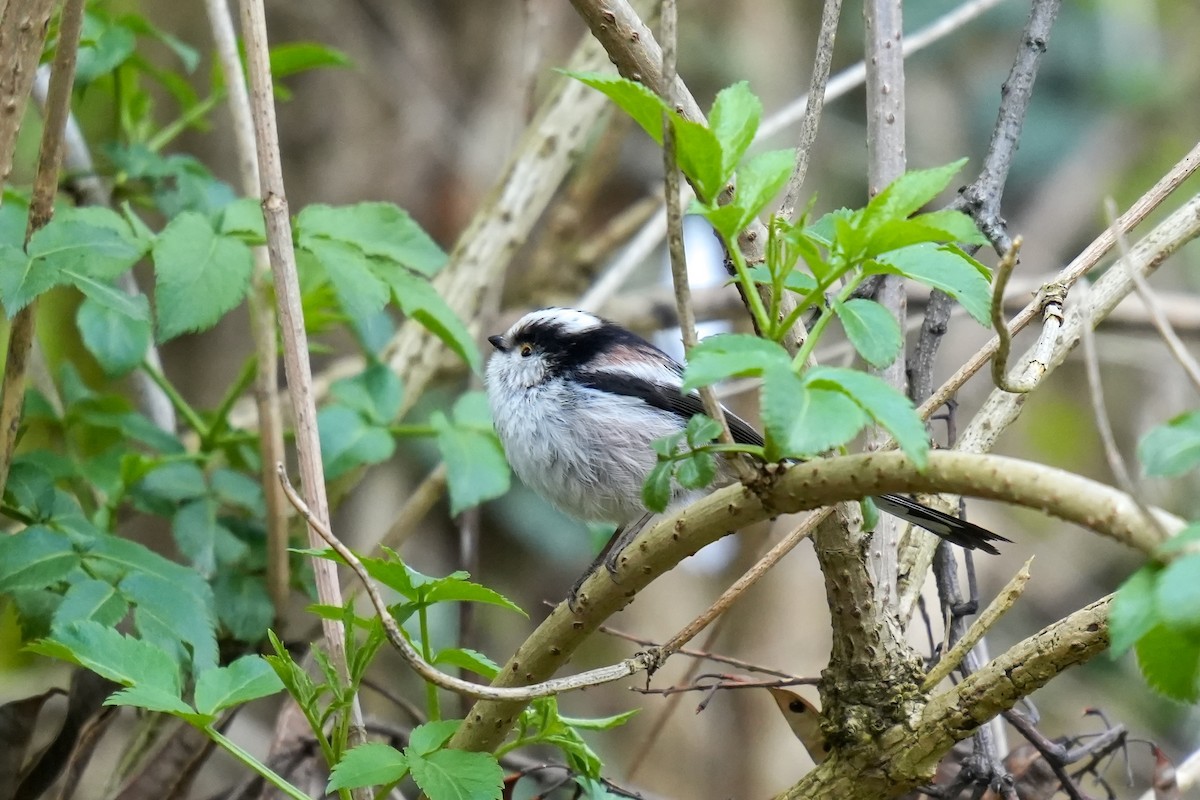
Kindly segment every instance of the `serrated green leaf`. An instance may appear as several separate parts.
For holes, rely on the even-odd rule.
[[[179,502],[203,496],[208,490],[203,471],[191,462],[170,462],[156,468],[138,483],[141,490],[172,502]]]
[[[88,296],[79,306],[76,315],[76,320],[84,345],[95,358],[107,376],[115,378],[127,374],[141,363],[152,340],[152,328],[148,319],[136,319]],[[148,316],[148,302],[144,310]]]
[[[431,584],[427,584],[423,592],[425,600],[430,603],[445,602],[476,602],[499,606],[516,612],[524,616],[528,616],[520,607],[499,593],[489,588],[452,575],[444,578],[435,579]]]
[[[234,661],[226,667],[215,667],[201,672],[196,682],[194,699],[197,711],[203,714],[215,714],[225,709],[277,693],[284,688],[279,678],[269,665],[259,655],[246,655]]]
[[[1147,565],[1138,570],[1123,583],[1114,597],[1109,616],[1110,652],[1115,657],[1122,655],[1143,636],[1160,623],[1155,594],[1156,578],[1160,568],[1153,565]]]
[[[803,295],[815,290],[817,286],[816,280],[810,275],[800,270],[791,270],[784,280],[784,289]],[[760,265],[750,269],[751,278],[756,284],[771,285],[772,277],[766,265]],[[735,279],[730,279],[729,283],[733,283]]]
[[[395,449],[395,441],[386,429],[372,424],[356,411],[341,405],[329,405],[318,412],[318,426],[326,479],[332,480],[357,467],[367,464],[381,463],[391,457]]]
[[[80,87],[88,84],[124,63],[136,52],[136,39],[133,31],[121,24],[92,13],[85,13],[76,60],[75,81]]]
[[[262,578],[237,572],[223,571],[214,579],[213,590],[217,618],[227,633],[242,642],[253,643],[260,642],[274,618],[274,608]]]
[[[663,99],[642,84],[614,75],[584,72],[564,71],[565,74],[604,94],[631,117],[657,144],[662,145],[663,124],[662,114],[669,110]]]
[[[239,237],[251,244],[263,244],[266,240],[265,223],[261,203],[257,198],[239,198],[221,210],[218,230],[221,234]]]
[[[124,618],[128,610],[128,604],[112,584],[87,577],[72,583],[54,614],[52,623],[53,627],[64,627],[75,621],[92,620],[104,626],[113,627]]]
[[[177,695],[162,687],[149,685],[137,685],[115,692],[105,700],[104,705],[111,706],[129,706],[162,713],[166,713],[197,720],[200,724],[206,724],[212,720],[195,714],[192,708]]]
[[[181,552],[202,575],[209,577],[213,575],[216,569],[215,541],[218,527],[216,521],[217,503],[212,497],[206,496],[186,502],[180,506],[172,518],[171,525],[172,535]]]
[[[674,461],[659,461],[650,471],[642,488],[642,500],[647,509],[656,513],[660,513],[665,510],[671,499]]]
[[[467,328],[427,280],[400,268],[395,268],[380,276],[389,282],[396,302],[405,315],[417,321],[440,339],[463,359],[474,370],[478,370],[481,363],[481,357],[474,340]]]
[[[911,217],[911,222],[939,231],[941,235],[940,241],[963,244],[984,246],[988,244],[988,240],[979,230],[974,219],[964,212],[952,209],[943,209]]]
[[[55,476],[40,463],[33,462],[27,456],[19,458],[12,466],[5,489],[5,495],[19,508],[25,511],[38,520],[46,520],[51,516],[54,505],[56,491]]]
[[[388,286],[376,276],[370,265],[370,258],[357,247],[342,241],[312,237],[306,241],[305,247],[316,257],[328,276],[344,313],[350,319],[369,317],[382,309],[386,303],[390,294]]]
[[[718,92],[708,116],[709,126],[720,145],[722,153],[722,174],[728,179],[753,141],[761,118],[762,104],[758,97],[750,90],[747,82],[742,81],[725,88]]]
[[[871,231],[886,221],[906,218],[937,197],[966,163],[968,159],[964,158],[944,166],[923,170],[909,171],[895,180],[869,201],[862,219],[862,230]]]
[[[256,514],[262,514],[266,511],[262,487],[259,480],[243,473],[226,468],[217,468],[210,476],[210,483],[215,496],[224,504],[238,507]]]
[[[28,645],[28,650],[75,663],[123,686],[140,686],[159,689],[178,699],[181,685],[178,669],[168,653],[148,642],[123,635],[111,627],[105,626],[93,620],[73,622],[61,628],[55,628],[49,637]]]
[[[271,73],[273,77],[280,78],[301,72],[321,68],[340,68],[351,67],[355,64],[348,55],[337,49],[318,42],[288,42],[272,46],[269,54]]]
[[[1175,559],[1158,574],[1155,593],[1160,620],[1169,627],[1200,641],[1200,554],[1192,554]]]
[[[867,272],[898,274],[945,292],[959,302],[981,325],[990,326],[991,289],[989,284],[972,261],[964,258],[962,252],[955,247],[923,244],[904,248],[880,255],[876,261],[866,263]]]
[[[480,391],[468,391],[461,395],[455,402],[452,412],[453,419],[457,425],[475,428],[486,431],[493,431],[493,424],[489,401],[486,392]]]
[[[710,485],[716,474],[716,464],[714,456],[710,453],[697,452],[678,461],[675,474],[677,480],[682,487],[692,489],[703,489]]]
[[[764,372],[761,398],[763,423],[767,433],[769,445],[768,458],[775,460],[782,457],[810,457],[849,442],[866,424],[869,419],[856,402],[841,392],[813,386],[794,374],[789,367],[776,366]]]
[[[430,800],[500,800],[503,786],[503,771],[492,754],[457,750],[439,750],[420,758],[410,758],[410,767],[413,778]]]
[[[494,433],[452,423],[443,413],[435,412],[429,420],[437,432],[436,443],[447,468],[447,478],[451,504],[451,513],[455,515],[484,501],[502,496],[508,491],[511,478],[509,468],[500,444]]]
[[[890,433],[904,452],[914,463],[919,470],[925,468],[929,446],[926,430],[911,401],[903,394],[878,377],[854,370],[821,366],[811,369],[805,374],[804,381],[807,386],[840,391],[855,401],[862,410]]]
[[[691,181],[699,199],[703,202],[712,203],[722,191],[731,176],[724,170],[724,157],[721,145],[712,131],[705,125],[685,119],[672,112],[670,116],[675,138],[677,164],[679,168]]]
[[[408,760],[402,753],[389,745],[377,742],[372,742],[357,746],[347,751],[333,768],[327,788],[327,792],[331,793],[337,790],[390,785],[399,781],[407,775],[409,770]]]
[[[172,643],[181,642],[189,646],[195,671],[201,672],[217,664],[218,656],[211,603],[205,604],[191,592],[181,591],[179,586],[159,576],[142,572],[128,574],[117,586],[122,595],[135,606],[134,621],[140,635],[167,650]]]
[[[737,170],[737,183],[734,197],[731,204],[741,209],[741,218],[739,230],[748,226],[766,207],[787,183],[795,164],[795,155],[793,150],[777,150],[759,154],[751,159]]]
[[[40,526],[31,526],[15,534],[0,536],[0,591],[9,592],[20,589],[38,589],[51,586],[65,579],[80,563],[80,559],[66,535]]]
[[[480,675],[489,680],[495,678],[501,667],[485,655],[469,648],[448,648],[438,652],[433,661],[434,665],[448,665],[468,670]]]
[[[150,322],[150,311],[148,298],[142,294],[131,295],[113,286],[106,280],[99,280],[70,269],[64,269],[63,273],[88,299],[105,307],[134,321]]]
[[[408,213],[394,204],[379,202],[365,202],[347,206],[309,205],[302,210],[297,221],[298,244],[311,251],[320,240],[340,242],[355,247],[365,255],[387,259],[429,277],[437,273],[446,262],[446,254],[411,217]]]
[[[358,375],[336,381],[330,388],[331,395],[343,405],[360,413],[373,423],[380,425],[388,425],[393,421],[399,410],[402,398],[402,388],[400,380],[387,366],[378,362],[373,362],[363,372]]]
[[[1200,638],[1186,635],[1163,624],[1155,627],[1139,639],[1135,645],[1139,666],[1149,685],[1158,692],[1172,699],[1186,703],[1194,703],[1200,700]]]
[[[750,335],[740,334],[722,334],[704,339],[690,351],[684,375],[683,391],[689,391],[730,378],[761,374],[766,369],[777,366],[790,367],[790,359],[784,349],[776,343]]]
[[[203,330],[212,326],[226,313],[240,304],[248,289],[252,270],[252,258],[249,246],[237,239],[217,234],[204,216],[196,212],[184,212],[172,219],[154,243],[153,255],[156,278],[155,297],[158,338],[163,342],[184,333]]]
[[[1152,429],[1139,441],[1137,453],[1144,475],[1169,477],[1182,474],[1200,464],[1200,411],[1192,411],[1177,416],[1166,423]]]
[[[1176,533],[1170,538],[1161,543],[1156,549],[1154,554],[1157,559],[1168,560],[1176,554],[1184,552],[1200,552],[1200,523],[1192,523]]]
[[[409,745],[406,750],[409,755],[426,755],[433,752],[444,745],[458,729],[462,721],[452,719],[427,722],[414,729],[410,735]]]
[[[893,363],[903,345],[903,336],[899,324],[888,310],[873,300],[857,298],[834,304],[833,309],[842,323],[845,333],[857,352],[872,366],[881,368]]]
[[[695,414],[689,420],[685,430],[688,443],[694,448],[712,442],[720,436],[722,428],[718,422],[704,414]]]

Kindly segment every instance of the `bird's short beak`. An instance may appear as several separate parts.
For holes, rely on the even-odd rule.
[[[497,350],[503,352],[506,350],[503,338],[501,335],[493,335],[488,337],[487,341]]]

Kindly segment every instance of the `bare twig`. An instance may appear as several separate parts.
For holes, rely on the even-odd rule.
[[[784,219],[794,222],[796,205],[806,175],[810,154],[815,141],[825,99],[826,86],[828,82],[841,8],[841,0],[824,0],[810,84],[796,150],[796,163],[785,190],[785,194],[778,213]]]
[[[58,39],[47,98],[37,169],[31,197],[25,241],[27,245],[33,234],[49,222],[52,216],[63,151],[63,136],[70,109],[71,91],[74,78],[77,50],[83,19],[84,0],[66,0],[61,11]],[[15,449],[25,391],[25,377],[34,339],[37,301],[33,300],[16,314],[11,323],[2,385],[0,389],[0,492],[6,484]],[[3,18],[7,24],[10,6],[17,6],[16,15],[23,24],[31,24],[31,18],[22,18],[22,13],[36,10],[19,8],[22,4],[10,1]],[[12,68],[27,68],[32,81],[38,53],[34,51],[31,64],[15,63]],[[27,84],[20,87],[24,92],[13,104],[22,108],[32,86]],[[6,180],[11,164],[9,160],[0,176]],[[18,45],[33,44],[18,33]],[[41,36],[46,35],[43,21]],[[3,157],[11,160],[11,153]]]
[[[482,685],[442,673],[422,658],[420,654],[407,640],[359,558],[335,537],[327,524],[317,518],[291,485],[282,464],[277,464],[277,471],[279,482],[287,498],[320,539],[337,553],[359,578],[381,621],[389,641],[420,677],[434,685],[472,698],[509,701],[525,701],[615,681],[647,669],[651,662],[646,655],[638,655],[617,664],[564,678],[554,679],[518,688],[500,688]]]
[[[295,422],[296,447],[303,490],[314,520],[328,527],[329,514],[312,386],[312,375],[288,210],[282,174],[263,0],[241,0],[242,30],[251,89],[251,105],[254,122],[262,203],[277,304],[284,345],[285,369]],[[323,618],[322,627],[331,662],[344,685],[349,685],[344,626],[340,621]],[[340,607],[343,602],[334,564],[321,559],[314,559],[313,570],[319,598],[323,604]],[[364,742],[361,711],[356,697],[351,706],[351,742]],[[315,546],[322,541],[311,521],[308,540]]]
[[[1166,344],[1169,350],[1192,382],[1194,388],[1200,391],[1200,366],[1188,351],[1174,329],[1149,283],[1137,270],[1132,268],[1129,253],[1129,245],[1123,232],[1114,229],[1119,251],[1124,265],[1139,297],[1145,305],[1150,320]],[[1115,222],[1118,212],[1114,201],[1111,197],[1106,200],[1106,210],[1111,226],[1115,226]]]
[[[788,672],[702,649],[677,648],[674,652],[693,658],[707,660],[724,664],[748,671],[772,675],[781,679],[793,679],[798,677]],[[597,630],[601,633],[623,639],[643,646],[660,647],[659,643],[654,640],[633,635],[602,624]]]
[[[286,505],[272,466],[284,459],[283,423],[278,390],[278,366],[275,316],[271,302],[270,259],[266,247],[253,248],[254,265],[248,303],[252,335],[255,346],[255,370],[254,395],[259,426],[260,480],[266,500],[267,518],[267,584],[277,621],[283,618],[290,591]],[[205,0],[216,49],[227,89],[243,192],[247,197],[260,198],[260,179],[255,141],[255,130],[233,23],[226,0]]]
[[[1015,603],[1022,593],[1030,577],[1029,567],[1033,559],[1031,557],[997,595],[979,616],[967,631],[927,674],[922,688],[927,691],[935,687],[958,666],[966,655],[985,634]]]

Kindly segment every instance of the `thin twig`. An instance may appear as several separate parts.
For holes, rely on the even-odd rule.
[[[260,480],[266,500],[267,544],[267,583],[277,622],[283,619],[290,593],[286,504],[271,466],[284,459],[284,436],[278,384],[278,364],[275,315],[271,301],[271,265],[266,246],[253,247],[254,264],[248,306],[255,356],[254,394],[259,430]],[[260,179],[256,149],[254,124],[233,23],[226,0],[204,0],[228,95],[228,105],[233,124],[242,190],[246,197],[261,198]]]
[[[967,631],[927,674],[923,683],[923,690],[929,691],[951,673],[962,661],[965,656],[996,622],[1012,607],[1023,592],[1030,575],[1031,557],[1004,587],[978,617]]]
[[[791,673],[702,649],[681,648],[675,650],[678,654],[697,659],[702,659],[724,664],[748,671],[772,675],[781,679],[793,679],[798,677]],[[623,639],[643,646],[656,647],[661,646],[657,641],[627,633],[606,625],[602,625],[597,629],[601,633]]]
[[[554,679],[517,688],[500,688],[482,685],[442,673],[422,658],[420,654],[408,641],[358,557],[335,536],[326,523],[318,519],[292,486],[282,464],[277,464],[278,478],[286,497],[320,539],[337,553],[358,577],[379,617],[389,641],[420,677],[436,686],[477,699],[513,701],[526,701],[611,682],[647,669],[651,662],[647,655],[639,654],[620,663],[563,678]]]
[[[1147,281],[1130,263],[1128,242],[1123,232],[1114,229],[1122,261],[1137,293],[1144,304],[1151,321],[1171,352],[1191,381],[1194,388],[1200,391],[1200,366],[1187,349],[1177,334],[1162,307],[1156,294]],[[1114,226],[1117,215],[1117,206],[1111,197],[1106,199],[1106,210],[1110,222],[1110,226]]]
[[[251,105],[254,122],[262,203],[279,318],[284,345],[285,371],[292,402],[298,463],[308,508],[314,509],[312,519],[328,526],[329,514],[312,386],[312,375],[287,202],[283,180],[263,0],[241,0],[242,31],[251,90]],[[344,686],[350,686],[343,625],[339,620],[324,618],[321,623],[331,662]],[[343,604],[335,566],[329,561],[313,559],[314,576],[320,602],[337,608]],[[356,697],[351,704],[351,744],[363,743],[362,712]],[[314,547],[322,541],[311,522],[308,537]]]
[[[669,696],[684,693],[699,691],[711,692],[715,690],[757,688],[779,688],[800,685],[815,685],[820,682],[820,678],[789,678],[785,679],[755,681],[735,680],[720,680],[716,683],[696,683],[659,688],[647,687],[630,687],[630,690],[639,694]]]
[[[37,168],[30,203],[25,243],[52,218],[62,159],[64,130],[70,111],[71,90],[74,78],[78,44],[83,22],[84,0],[66,0],[61,10],[57,45],[48,92]],[[33,300],[16,314],[11,323],[3,380],[0,386],[0,492],[6,485],[17,441],[25,390],[25,379],[30,355],[34,341],[37,301]]]
[[[1048,284],[1041,289],[1039,296],[1043,306],[1043,327],[1037,343],[1032,349],[1033,355],[1020,378],[1010,378],[1007,373],[1012,338],[1005,323],[1003,298],[1012,272],[1018,261],[1023,239],[1018,236],[1010,240],[1010,246],[996,268],[991,306],[991,322],[999,341],[996,353],[992,360],[992,381],[1000,390],[1012,393],[1029,393],[1039,385],[1045,373],[1063,323],[1063,307],[1066,289],[1060,285]]]
[[[841,0],[824,0],[810,84],[796,150],[796,163],[785,190],[785,194],[778,213],[785,220],[794,221],[796,204],[805,178],[811,153],[816,137],[825,99],[826,86],[828,82],[841,8]]]

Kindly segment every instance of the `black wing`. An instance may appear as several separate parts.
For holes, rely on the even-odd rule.
[[[654,383],[629,375],[607,371],[578,374],[578,379],[585,386],[614,394],[639,398],[651,406],[677,415],[685,424],[696,414],[706,413],[703,404],[697,393],[684,394],[675,386]],[[725,408],[725,415],[734,441],[740,444],[764,446],[764,439],[752,426]]]

